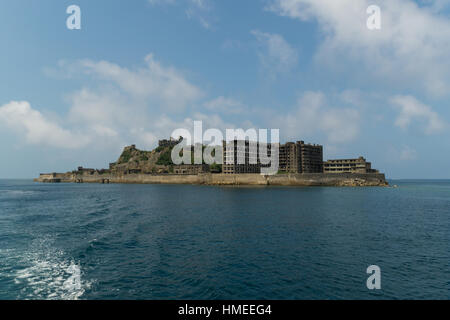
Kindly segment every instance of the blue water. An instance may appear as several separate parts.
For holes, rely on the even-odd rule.
[[[32,182],[2,180],[0,184],[0,299],[450,299],[450,181],[394,181],[400,188],[292,188],[276,187],[246,188],[196,186],[146,185],[36,184]],[[378,265],[381,269],[382,290],[370,291],[366,286],[368,265]]]

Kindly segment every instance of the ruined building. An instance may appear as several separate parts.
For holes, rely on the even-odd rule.
[[[371,163],[366,161],[365,157],[360,157],[357,159],[343,159],[329,160],[324,163],[324,173],[378,173],[379,171],[371,168]]]
[[[305,144],[304,141],[297,141],[296,143],[290,142],[280,146],[279,157],[279,171],[286,173],[323,173],[323,148],[321,145]]]
[[[270,167],[270,164],[262,164],[259,155],[259,150],[264,147],[268,158],[271,154],[271,144],[264,144],[256,142],[234,140],[234,141],[227,142],[223,141],[223,158],[222,173],[227,174],[261,173],[261,168],[266,167]]]
[[[268,157],[270,157],[272,150],[272,145],[246,141],[239,141],[235,140],[230,142],[223,142],[223,174],[230,174],[255,173],[261,173],[261,168],[266,167],[270,167],[270,164],[262,164],[259,158],[259,153],[260,147],[266,147]],[[279,146],[279,171],[285,173],[323,173],[323,147],[319,145],[305,144],[302,140],[295,143],[289,142]],[[239,155],[244,160],[239,163]],[[252,143],[255,146],[252,148]]]
[[[183,139],[181,136],[178,140],[174,139],[171,137],[168,141],[167,139],[161,140],[158,141],[158,146],[161,148],[170,147],[174,147],[183,141]]]

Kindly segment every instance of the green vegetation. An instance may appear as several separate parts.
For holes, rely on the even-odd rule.
[[[121,164],[128,163],[132,156],[130,150],[125,150],[122,154],[119,159],[119,162],[117,163]]]
[[[159,146],[154,150],[158,153],[159,153],[163,151],[164,149],[164,147]]]
[[[150,165],[164,166],[168,168],[174,165],[171,155],[174,147],[167,146],[165,147],[157,147],[153,152],[142,151],[135,148],[131,148],[127,147],[122,153],[117,163],[119,165],[128,164],[132,164],[129,162],[133,162],[133,165],[139,165],[140,162],[144,162],[152,160],[152,154],[157,153],[157,158],[156,163],[151,161]],[[216,173],[222,173],[222,166],[215,163],[212,167],[212,171]],[[191,149],[191,163],[194,164],[194,146]],[[180,157],[183,157],[183,149],[180,152]],[[207,146],[203,146],[203,152]],[[212,156],[214,156],[214,152],[213,150]],[[205,164],[204,159],[203,160],[203,164]]]
[[[173,165],[173,163],[171,157],[172,148],[167,148],[161,153],[156,164],[159,165],[164,166],[168,166]]]

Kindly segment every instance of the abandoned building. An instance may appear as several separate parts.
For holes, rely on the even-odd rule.
[[[232,140],[234,141],[227,142],[223,141],[223,158],[222,173],[227,174],[261,173],[261,168],[270,167],[270,164],[262,164],[259,154],[260,148],[265,148],[267,157],[271,157],[271,151],[272,145],[270,144],[246,141]]]
[[[210,166],[205,164],[201,165],[197,165],[181,164],[183,165],[178,165],[174,166],[174,172],[175,174],[184,175],[196,175],[204,173],[209,173],[210,171]]]
[[[227,143],[223,142],[223,174],[230,174],[255,173],[261,173],[261,168],[266,167],[270,167],[270,164],[262,164],[259,157],[259,151],[262,146],[266,147],[268,157],[270,158],[272,146],[271,144],[261,144],[256,142],[240,141],[235,140]],[[295,142],[297,143],[289,142],[279,146],[279,171],[286,173],[323,173],[323,147],[320,145],[307,144],[302,141]],[[242,158],[239,163],[239,156]]]
[[[329,160],[324,163],[324,173],[378,173],[379,171],[371,168],[371,163],[366,161],[365,157],[360,157],[356,159],[341,159]]]
[[[279,171],[286,173],[323,173],[323,148],[321,145],[305,144],[304,141],[297,141],[296,143],[290,142],[280,146],[279,155]]]
[[[77,171],[73,173],[82,174],[80,175],[87,174],[92,175],[96,173],[97,170],[96,169],[88,168],[84,168],[81,166],[80,165],[77,169]]]
[[[169,140],[165,139],[163,140],[159,140],[158,145],[158,146],[162,148],[169,147],[173,147],[177,145],[183,141],[183,139],[181,136],[178,140],[171,138]]]

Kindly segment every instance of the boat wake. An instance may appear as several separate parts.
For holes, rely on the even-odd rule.
[[[21,287],[19,299],[35,299],[58,300],[77,300],[81,298],[87,289],[91,287],[91,283],[82,279],[82,271],[80,265],[72,259],[68,259],[64,252],[51,249],[49,245],[44,242],[43,248],[39,249],[40,246],[25,254],[24,258],[22,262],[26,267],[15,271],[14,281],[16,285]]]

